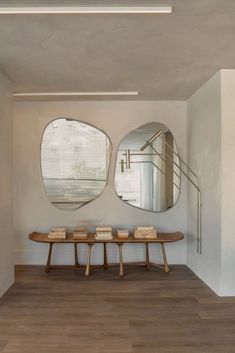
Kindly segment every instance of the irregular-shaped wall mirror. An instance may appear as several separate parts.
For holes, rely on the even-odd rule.
[[[43,135],[41,147],[41,165],[43,181],[45,190],[50,202],[56,207],[63,210],[74,210],[84,205],[98,197],[103,191],[105,187],[107,179],[111,153],[111,144],[107,135],[100,130],[94,127],[76,120],[63,118],[60,118],[51,122],[46,128]]]
[[[129,204],[145,210],[156,212],[163,212],[175,205],[179,197],[181,182],[180,161],[175,141],[172,134],[166,126],[160,123],[149,123],[129,133],[120,143],[117,155],[115,178],[115,189],[118,196],[124,201]]]

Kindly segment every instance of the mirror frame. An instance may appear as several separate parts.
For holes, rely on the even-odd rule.
[[[43,192],[46,197],[46,198],[50,205],[51,206],[56,210],[64,212],[73,212],[77,211],[83,207],[94,201],[100,197],[104,192],[107,186],[108,181],[110,176],[110,168],[112,160],[113,148],[112,142],[108,134],[102,129],[98,128],[94,125],[86,122],[77,118],[71,117],[63,117],[59,116],[61,117],[51,119],[42,130],[40,138],[40,173],[41,181],[43,189]],[[41,158],[42,145],[44,134],[49,125],[55,121],[59,120],[63,120],[61,119],[65,119],[78,122],[87,125],[96,129],[103,133],[108,139],[109,141],[110,152],[109,155],[109,165],[108,165],[106,181],[105,185],[101,193],[94,198],[86,202],[82,205],[71,210],[61,209],[53,205],[53,204],[49,199],[45,186],[44,181],[42,170],[42,156]]]
[[[122,203],[126,204],[126,205],[145,212],[149,212],[154,214],[158,214],[168,212],[172,210],[178,203],[181,195],[182,189],[182,177],[181,166],[181,162],[179,159],[180,172],[179,170],[180,178],[179,191],[177,199],[173,206],[169,208],[162,211],[155,211],[147,209],[142,208],[134,205],[122,200],[118,194],[115,185],[115,181],[116,171],[118,159],[118,152],[121,144],[124,139],[131,133],[149,124],[156,124],[158,123],[162,125],[165,125],[168,130],[172,135],[173,136],[177,151],[180,157],[180,151],[179,153],[178,145],[170,129],[164,123],[157,121],[151,121],[139,126],[138,126],[134,129],[130,130],[128,133],[123,136],[119,143],[117,147],[115,161],[115,167],[113,179],[113,185],[115,193],[117,197]]]

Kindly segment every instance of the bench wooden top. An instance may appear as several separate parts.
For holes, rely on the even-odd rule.
[[[121,239],[114,235],[113,239],[111,240],[99,240],[95,239],[95,235],[96,234],[92,233],[89,234],[87,239],[79,239],[73,238],[73,237],[72,233],[67,233],[67,235],[66,239],[59,239],[53,238],[55,239],[48,238],[48,233],[42,233],[34,232],[29,235],[29,239],[33,241],[45,243],[164,243],[175,242],[183,239],[184,235],[180,232],[168,233],[158,233],[158,235],[156,239],[135,239],[132,233],[129,237],[128,239]]]

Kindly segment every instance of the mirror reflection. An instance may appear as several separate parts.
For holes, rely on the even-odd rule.
[[[94,127],[76,120],[63,118],[60,118],[51,122],[46,128],[43,135],[41,147],[41,164],[42,176],[45,190],[50,202],[56,207],[63,210],[74,210],[84,205],[98,197],[103,191],[105,187],[107,179],[109,167],[111,151],[111,145],[108,136],[100,130]]]
[[[117,194],[124,202],[142,209],[155,212],[162,212],[173,207],[176,203],[179,197],[181,182],[180,161],[175,141],[173,135],[166,126],[160,123],[149,123],[129,133],[120,143],[117,155],[115,178],[115,189]]]

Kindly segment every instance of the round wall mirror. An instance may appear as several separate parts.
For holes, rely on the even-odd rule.
[[[103,191],[106,185],[109,168],[111,152],[111,144],[107,135],[102,131],[88,124],[71,119],[60,118],[51,122],[46,128],[43,134],[41,148],[41,166],[44,188],[50,202],[59,209],[64,210],[74,210],[79,208],[98,197]]]
[[[166,126],[160,123],[148,123],[129,133],[121,142],[118,149],[117,156],[115,176],[115,189],[119,198],[130,205],[146,210],[156,212],[163,212],[173,207],[176,203],[179,197],[181,184],[180,160],[176,144],[173,135]]]

